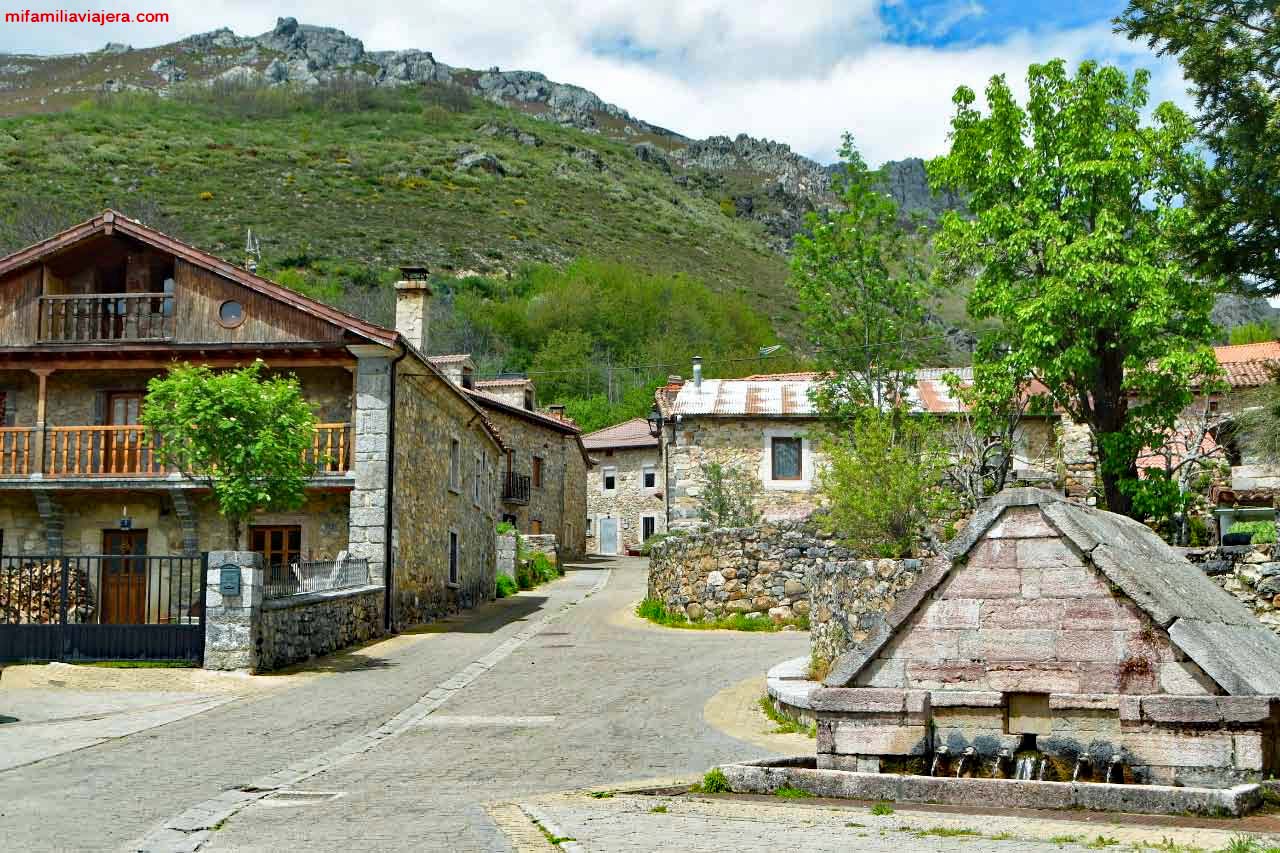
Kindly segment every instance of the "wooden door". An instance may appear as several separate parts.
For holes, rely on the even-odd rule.
[[[146,553],[147,549],[147,530],[132,531],[106,530],[103,534],[103,556],[100,578],[100,624],[145,624],[147,620],[147,590],[148,586]]]
[[[105,456],[103,473],[137,473],[141,471],[141,434],[139,430],[125,429],[121,430],[108,430],[104,450]],[[142,392],[115,392],[107,394],[107,426],[138,426],[142,399]]]

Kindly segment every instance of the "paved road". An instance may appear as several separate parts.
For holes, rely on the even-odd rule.
[[[205,850],[509,850],[483,805],[521,795],[646,778],[695,775],[725,759],[758,757],[766,751],[727,736],[702,721],[702,706],[713,694],[807,649],[804,634],[752,635],[674,631],[636,624],[624,611],[643,595],[645,562],[625,559],[571,571],[562,581],[483,608],[445,626],[448,630],[400,638],[332,663],[334,674],[300,680],[297,686],[247,695],[202,714],[0,774],[0,848],[27,850],[120,850],[189,808],[375,731],[441,684],[554,613],[560,617],[474,679],[423,720],[346,763],[308,779],[296,787],[342,794],[334,800],[295,805],[265,800],[236,814],[211,836]],[[608,569],[613,573],[605,589],[583,600]]]

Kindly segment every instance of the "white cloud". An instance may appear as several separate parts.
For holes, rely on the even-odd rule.
[[[1073,64],[1087,57],[1153,69],[1152,101],[1170,98],[1186,103],[1178,66],[1114,35],[1106,22],[1089,27],[1015,34],[998,43],[952,49],[887,43],[874,0],[811,0],[784,4],[759,0],[656,0],[644,5],[625,0],[550,0],[538,3],[507,0],[438,0],[429,4],[391,0],[356,6],[331,0],[281,3],[275,13],[295,16],[302,22],[338,27],[364,40],[367,49],[423,48],[450,65],[534,69],[560,81],[582,85],[648,121],[693,136],[745,132],[786,142],[799,151],[826,161],[833,157],[843,130],[852,131],[870,162],[909,156],[934,156],[945,149],[952,93],[962,83],[981,91],[990,75],[1004,73],[1019,86],[1029,63],[1060,56]],[[0,25],[0,51],[48,53],[93,50],[109,40],[147,46],[227,25],[240,34],[257,34],[275,25],[258,3],[247,0],[172,0],[152,7],[169,9],[169,25],[74,26],[70,25]],[[59,0],[31,0],[32,9],[59,9]],[[976,13],[977,3],[958,2],[956,12]],[[147,0],[132,0],[135,9],[148,9]]]

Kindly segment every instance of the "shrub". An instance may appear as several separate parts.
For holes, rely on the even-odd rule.
[[[714,768],[705,773],[701,787],[703,793],[717,794],[715,793],[730,793],[732,789],[727,779],[722,771],[718,768]]]
[[[824,441],[830,465],[820,475],[820,490],[830,509],[818,520],[825,532],[841,536],[855,551],[886,557],[909,556],[931,520],[942,518],[950,498],[940,486],[947,459],[935,424],[902,411],[884,412],[869,410],[851,419],[847,430]]]
[[[517,532],[514,524],[505,521],[499,523],[496,527],[496,533],[499,535],[510,535]]]
[[[676,534],[670,533],[655,533],[643,542],[639,549],[641,556],[650,556],[655,545],[656,545]]]
[[[518,590],[518,585],[516,580],[506,575],[498,575],[496,579],[496,598],[504,598],[515,594]]]
[[[701,472],[705,482],[699,508],[699,516],[716,528],[731,527],[745,527],[755,525],[759,518],[753,503],[754,481],[738,468],[713,462],[701,466]]]
[[[556,564],[549,559],[545,553],[535,552],[529,560],[532,573],[536,583],[544,583],[558,578],[560,574]]]
[[[1274,521],[1260,521],[1236,522],[1231,525],[1228,531],[1230,533],[1248,533],[1252,535],[1251,542],[1257,544],[1272,543],[1276,542],[1276,525]]]

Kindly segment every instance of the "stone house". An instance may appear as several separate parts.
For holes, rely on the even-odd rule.
[[[0,287],[5,295],[0,331],[0,566],[35,558],[83,560],[86,607],[80,617],[95,624],[175,624],[199,619],[199,585],[175,576],[177,561],[215,550],[252,550],[264,555],[267,585],[307,584],[312,568],[383,587],[375,616],[380,628],[407,626],[492,597],[500,464],[505,448],[485,412],[424,357],[426,326],[411,315],[425,298],[421,281],[398,284],[400,331],[369,323],[303,296],[109,210],[98,216],[0,260]],[[246,525],[240,542],[230,542],[229,526],[202,487],[161,465],[139,420],[148,381],[181,361],[231,369],[261,359],[271,372],[296,376],[319,421],[308,459],[316,464],[304,506],[293,512],[256,514]]]
[[[535,384],[525,376],[490,380],[475,380],[475,365],[468,354],[433,356],[430,360],[480,408],[501,436],[506,449],[500,472],[501,520],[512,523],[525,536],[553,536],[560,558],[578,558],[586,552],[587,482],[591,462],[578,426],[565,416],[561,405],[538,410]]]
[[[820,440],[825,425],[810,397],[820,379],[813,373],[765,374],[736,379],[703,379],[701,359],[694,360],[692,381],[673,377],[656,392],[656,419],[660,421],[661,455],[668,476],[667,517],[671,530],[699,524],[699,508],[705,484],[703,466],[715,462],[749,477],[754,486],[754,507],[766,522],[797,521],[810,515],[819,506],[818,480],[825,463]],[[1054,468],[1056,442],[1054,416],[1027,415],[1016,433],[1012,474],[1015,479],[1045,480]],[[973,379],[969,367],[918,370],[915,385],[907,393],[911,410],[945,419],[957,419],[966,411],[943,377],[955,373],[963,384]]]
[[[1280,640],[1244,606],[1137,521],[1078,504],[1037,488],[1008,489],[982,507],[940,556],[926,561],[914,583],[898,595],[891,609],[862,620],[866,635],[837,659],[822,688],[809,692],[804,704],[818,716],[818,767],[874,772],[903,769],[939,775],[968,775],[1014,777],[1014,758],[1038,756],[1028,778],[1222,786],[1264,778],[1275,771],[1280,717],[1275,700],[1280,691]]]
[[[607,555],[636,552],[647,539],[666,530],[666,467],[660,452],[659,439],[651,434],[647,419],[637,418],[583,436],[584,444],[596,463],[587,485],[587,547],[591,552]]]

